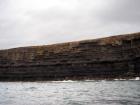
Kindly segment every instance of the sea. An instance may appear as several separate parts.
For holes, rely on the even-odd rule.
[[[138,76],[137,78],[128,80],[123,79],[107,80],[90,80],[74,81],[70,80],[60,81],[54,81],[40,82],[42,81],[36,82],[0,82],[0,105],[140,105],[140,79]]]

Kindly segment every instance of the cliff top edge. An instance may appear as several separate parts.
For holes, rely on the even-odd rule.
[[[102,38],[92,39],[77,41],[62,43],[53,44],[49,45],[45,45],[33,46],[17,47],[17,48],[4,49],[0,50],[0,51],[13,50],[28,49],[42,49],[48,47],[46,48],[54,47],[54,48],[58,47],[62,46],[60,47],[71,46],[75,46],[79,44],[85,43],[89,43],[91,42],[96,43],[100,45],[104,45],[118,43],[118,45],[120,41],[127,40],[139,39],[140,37],[140,32],[136,32],[138,33],[132,33],[126,34],[116,35]]]

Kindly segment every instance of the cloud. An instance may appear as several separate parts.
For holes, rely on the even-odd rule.
[[[100,0],[93,0],[95,1],[89,0],[0,0],[0,48],[8,48],[21,46],[36,45],[48,44],[64,42],[78,40],[94,38],[107,36],[109,35],[120,34],[139,31],[140,23],[139,19],[140,17],[140,12],[139,14],[140,6],[139,8],[140,0],[110,0],[106,1]]]
[[[138,0],[132,0],[134,1],[130,0],[126,0],[116,1],[114,0],[113,5],[112,3],[113,9],[109,9],[104,12],[99,12],[99,18],[106,20],[108,22],[114,22],[118,23],[117,22],[121,23],[138,24],[139,26],[140,22],[139,20],[140,18],[140,12],[138,12],[140,9],[140,5],[139,7],[140,1]]]

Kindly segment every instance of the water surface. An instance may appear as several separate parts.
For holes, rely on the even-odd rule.
[[[136,81],[132,80],[126,81],[128,80],[122,81],[119,80],[115,81],[72,81],[42,82],[0,82],[0,105],[140,105],[140,81]]]

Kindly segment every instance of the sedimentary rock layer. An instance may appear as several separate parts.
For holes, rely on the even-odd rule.
[[[104,38],[98,39],[89,40],[73,42],[58,44],[41,46],[25,47],[9,49],[0,51],[0,81],[33,81],[52,80],[75,79],[88,79],[119,78],[129,78],[133,77],[140,76],[140,33],[135,33],[133,34],[121,35]]]

